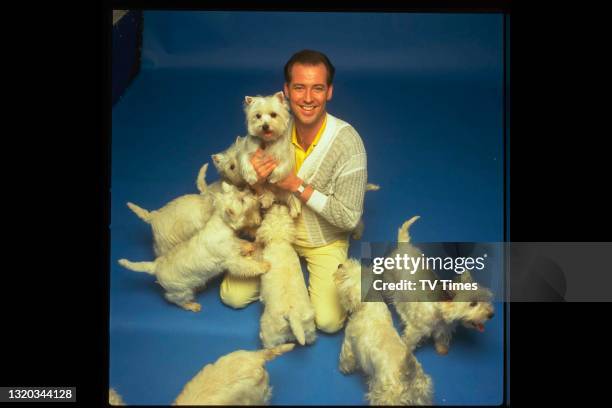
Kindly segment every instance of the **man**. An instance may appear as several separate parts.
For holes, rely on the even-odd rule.
[[[333,96],[334,67],[325,55],[317,51],[303,50],[293,55],[285,66],[285,77],[284,92],[289,102],[293,116],[293,122],[290,126],[296,161],[295,171],[276,184],[280,188],[292,192],[303,202],[302,213],[297,221],[297,239],[294,246],[298,255],[306,260],[309,273],[309,292],[315,311],[315,321],[318,328],[326,333],[334,333],[342,328],[346,317],[346,312],[339,303],[332,274],[347,257],[349,233],[356,227],[362,215],[364,194],[367,178],[366,155],[362,140],[356,130],[349,124],[327,113],[326,104]],[[226,275],[221,287],[221,297],[224,303],[238,309],[259,298],[259,278],[243,279]],[[251,162],[260,180],[264,180],[272,171],[277,163],[263,151],[259,149],[252,157]]]

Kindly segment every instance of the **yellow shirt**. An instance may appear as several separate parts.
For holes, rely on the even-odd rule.
[[[297,174],[303,163],[308,156],[312,151],[319,141],[325,129],[327,121],[327,115],[326,115],[323,123],[313,141],[305,152],[297,139],[297,136],[295,124],[293,125],[292,130],[292,142],[295,147],[295,173]]]

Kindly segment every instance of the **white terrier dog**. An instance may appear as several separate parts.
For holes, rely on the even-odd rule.
[[[212,155],[213,163],[222,180],[239,187],[245,186],[246,182],[242,176],[240,169],[239,154],[243,149],[244,142],[246,137],[237,136],[235,142],[228,148],[225,151]]]
[[[365,395],[371,405],[432,405],[432,382],[430,376],[424,373],[421,365],[401,339],[394,327],[390,311],[384,302],[361,302],[361,266],[359,260],[349,259],[340,265],[334,274],[334,278],[341,303],[350,315],[349,320],[345,328],[345,335],[340,354],[340,370],[347,375],[360,368],[368,377],[369,392]]]
[[[427,294],[427,299],[432,301],[415,300],[409,301],[402,295],[395,291],[392,296],[392,301],[398,314],[405,325],[403,339],[411,351],[418,346],[421,341],[429,337],[433,337],[435,348],[439,354],[444,355],[448,353],[452,333],[459,322],[466,327],[484,331],[484,323],[494,316],[494,309],[491,302],[492,294],[488,289],[480,287],[476,290],[454,290],[444,291],[438,284],[438,289]],[[410,243],[409,227],[420,217],[415,216],[403,224],[398,231],[398,243],[401,243],[397,251],[412,257],[420,257],[423,252]],[[431,281],[439,278],[433,271],[422,268],[415,273],[411,275],[409,279],[414,280],[426,279]],[[468,270],[455,277],[454,282],[464,284],[473,282],[471,275]],[[405,274],[399,276],[397,270],[385,271],[386,277],[396,281],[406,278]],[[395,252],[388,257],[395,257]]]
[[[148,273],[157,276],[157,281],[165,290],[166,299],[188,310],[196,312],[201,310],[201,306],[194,301],[194,290],[202,287],[211,279],[226,270],[231,274],[244,277],[251,277],[263,274],[270,268],[270,263],[262,262],[243,256],[253,252],[256,248],[253,243],[239,239],[235,234],[239,229],[256,226],[249,214],[259,208],[259,201],[249,192],[241,192],[235,187],[223,182],[222,187],[223,193],[214,195],[214,212],[204,227],[188,240],[177,245],[164,255],[151,262],[131,262],[125,259],[119,259],[119,264],[130,270]]]
[[[191,238],[197,231],[202,229],[213,213],[213,196],[207,193],[207,186],[204,178],[209,164],[205,163],[200,170],[196,182],[200,194],[189,194],[178,197],[156,211],[148,211],[128,201],[127,206],[141,219],[151,225],[153,236],[154,252],[156,256],[161,256],[178,244]]]
[[[275,183],[285,178],[294,167],[294,159],[288,127],[290,117],[289,108],[282,91],[270,96],[245,96],[245,109],[248,133],[241,152],[239,156],[241,173],[248,184],[253,185],[258,181],[257,175],[250,162],[250,158],[257,149],[262,148],[279,163],[267,178],[270,183]]]
[[[239,350],[221,357],[215,363],[206,365],[196,376],[187,383],[172,405],[268,405],[272,394],[272,388],[269,384],[269,375],[265,367],[265,363],[293,349],[295,344],[284,344],[274,348],[255,351]]]
[[[250,160],[257,149],[262,149],[278,163],[267,179],[268,183],[273,184],[283,179],[294,169],[295,163],[294,153],[288,129],[290,118],[289,106],[285,99],[282,91],[270,96],[245,96],[245,110],[248,134],[242,145],[242,148],[238,156],[241,175],[246,182],[252,186],[259,180]],[[288,192],[268,186],[272,188],[280,202],[286,203],[290,210],[290,215],[294,218],[298,216],[301,211],[301,201]],[[273,196],[266,194],[262,191],[258,191],[261,197],[263,207],[268,208],[272,203]]]
[[[275,204],[265,213],[263,221],[256,234],[256,242],[264,245],[263,258],[271,264],[270,270],[261,277],[261,294],[260,299],[265,306],[260,325],[260,337],[265,348],[269,348],[296,339],[300,345],[313,343],[316,337],[315,314],[304,280],[299,259],[292,245],[295,239],[295,226],[286,206]]]

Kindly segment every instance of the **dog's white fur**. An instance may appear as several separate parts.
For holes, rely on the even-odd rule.
[[[295,226],[286,206],[275,204],[265,213],[263,221],[256,233],[256,241],[264,245],[263,259],[271,263],[271,269],[261,277],[261,292],[260,299],[265,305],[260,324],[260,338],[265,348],[269,348],[290,341],[297,340],[300,345],[313,343],[316,337],[315,314],[304,280],[299,258],[292,245],[295,239]]]
[[[291,217],[295,218],[301,213],[301,202],[289,192],[276,188],[272,185],[285,178],[295,168],[295,158],[288,128],[290,117],[289,107],[282,91],[270,96],[246,96],[244,106],[248,133],[242,144],[238,157],[240,172],[244,180],[251,186],[257,183],[258,177],[250,161],[251,157],[257,149],[263,148],[267,154],[276,161],[277,165],[267,178],[268,185],[258,190],[263,208],[267,208],[275,201],[286,203],[289,208]],[[272,188],[274,194],[270,195],[266,190]],[[278,199],[274,201],[274,195]]]
[[[364,230],[365,226],[362,218],[361,217],[356,227],[353,231],[351,235],[351,237],[355,240],[360,240],[363,235]],[[376,191],[380,189],[380,186],[376,184],[368,183],[366,185],[365,191]]]
[[[265,367],[265,363],[284,353],[294,349],[294,344],[283,344],[274,348],[255,351],[239,350],[223,356],[212,364],[208,364],[194,377],[187,383],[172,405],[268,405],[272,394],[272,388],[269,384],[269,375]]]
[[[448,354],[452,333],[460,322],[466,327],[483,331],[485,323],[493,317],[494,307],[490,301],[492,294],[488,289],[480,288],[476,291],[472,290],[437,292],[433,295],[437,301],[403,301],[396,293],[392,298],[393,305],[404,324],[403,340],[411,351],[427,338],[433,337],[435,348],[440,355]],[[410,243],[411,239],[408,228],[420,217],[415,216],[403,224],[398,231],[398,239],[402,253],[406,253],[411,257],[417,257],[421,256],[422,251]],[[438,279],[433,271],[420,270],[413,275],[420,279]],[[473,283],[470,272],[466,271],[453,279],[457,283]],[[390,271],[386,271],[386,276],[393,276]],[[401,278],[395,276],[396,281]]]
[[[200,170],[196,182],[200,194],[187,194],[174,199],[158,210],[149,211],[130,202],[126,205],[140,218],[152,226],[154,252],[157,257],[166,253],[178,244],[189,239],[208,222],[213,212],[213,196],[209,194],[205,179],[208,163],[205,163]]]
[[[384,302],[361,302],[361,266],[358,260],[348,259],[333,273],[341,304],[351,316],[345,328],[345,335],[341,350],[339,363],[341,372],[348,374],[360,369],[368,376],[368,392],[365,396],[371,405],[431,405],[433,388],[430,376],[424,373],[421,365],[404,343],[394,327],[390,311]]]
[[[246,137],[237,136],[235,142],[223,152],[217,153],[211,156],[214,165],[222,180],[239,187],[245,186],[246,182],[243,177],[240,170],[239,155],[243,148]]]
[[[126,405],[121,396],[117,393],[115,389],[111,388],[109,388],[109,405],[116,406],[124,406]]]
[[[211,279],[226,270],[231,274],[244,277],[258,276],[266,272],[270,266],[267,262],[261,262],[242,255],[255,251],[255,245],[236,236],[235,232],[243,228],[255,226],[257,221],[248,215],[259,208],[259,203],[253,195],[246,191],[242,192],[232,185],[222,182],[222,194],[214,194],[214,211],[207,224],[190,239],[177,245],[168,252],[152,262],[131,262],[125,259],[120,259],[119,264],[130,270],[149,273],[156,276],[158,282],[165,290],[165,298],[187,310],[199,311],[202,307],[194,301],[194,291],[203,286]]]

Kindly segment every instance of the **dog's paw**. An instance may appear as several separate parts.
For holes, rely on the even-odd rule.
[[[271,207],[275,200],[275,196],[270,190],[263,192],[258,198],[262,208],[265,209],[269,209],[267,208]]]
[[[449,351],[449,347],[447,345],[441,344],[435,344],[435,348],[437,353],[440,355],[447,355]]]
[[[241,244],[241,247],[240,252],[242,256],[247,256],[253,254],[257,248],[255,244],[250,242],[246,242]]]
[[[200,312],[201,310],[201,306],[199,303],[195,302],[189,302],[185,304],[184,303],[183,308],[186,310],[194,312]]]

